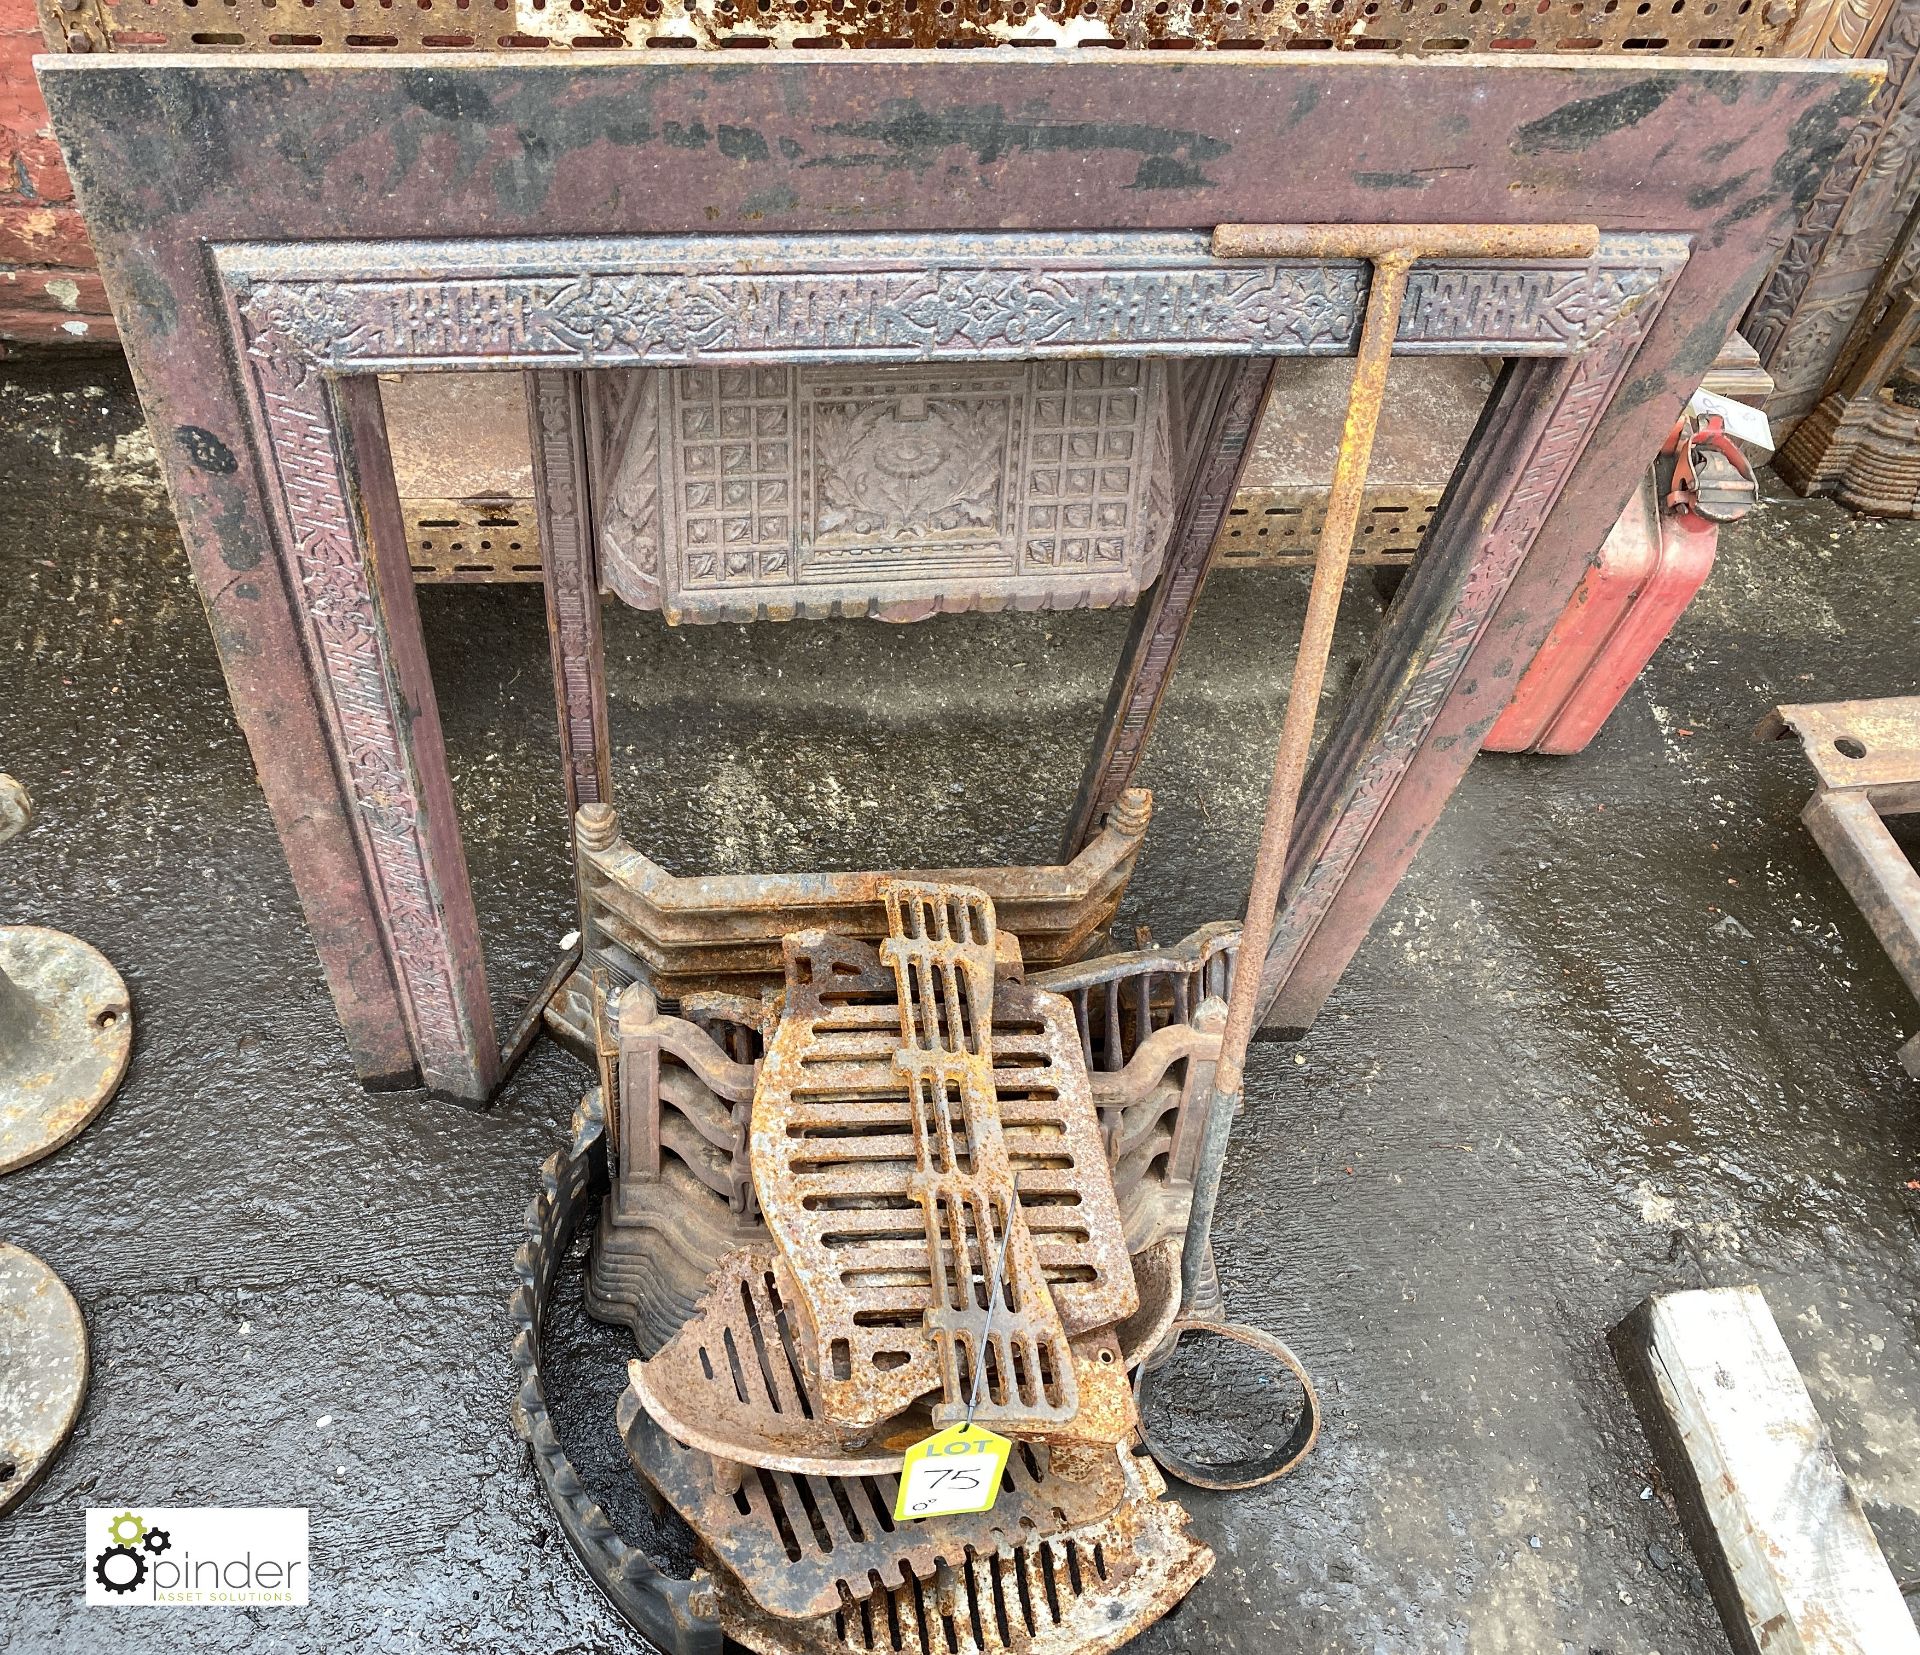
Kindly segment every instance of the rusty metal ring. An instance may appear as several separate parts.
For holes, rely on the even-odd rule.
[[[596,1221],[609,1184],[602,1108],[598,1092],[592,1092],[575,1113],[571,1146],[550,1156],[541,1169],[539,1186],[527,1212],[525,1236],[513,1259],[513,1284],[508,1306],[516,1389],[512,1419],[567,1541],[591,1579],[617,1611],[653,1647],[673,1655],[721,1655],[722,1637],[717,1621],[697,1607],[706,1594],[697,1580],[672,1576],[646,1552],[627,1541],[583,1483],[568,1455],[549,1412],[541,1366],[541,1338],[550,1301],[580,1230]]]
[[[1185,1333],[1211,1333],[1268,1354],[1301,1384],[1305,1405],[1286,1440],[1275,1453],[1247,1457],[1218,1464],[1205,1464],[1185,1459],[1156,1440],[1148,1424],[1142,1398],[1148,1370],[1143,1366],[1135,1386],[1142,1439],[1156,1463],[1169,1475],[1192,1486],[1216,1490],[1238,1490],[1266,1484],[1290,1473],[1313,1447],[1320,1429],[1321,1410],[1316,1390],[1303,1364],[1282,1340],[1245,1324],[1183,1318],[1173,1324],[1162,1347],[1165,1354],[1156,1366],[1165,1366]]]

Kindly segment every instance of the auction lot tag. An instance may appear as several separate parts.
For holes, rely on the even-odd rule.
[[[894,1515],[896,1522],[988,1510],[995,1501],[1004,1468],[1013,1446],[1011,1441],[981,1427],[959,1423],[906,1449]]]
[[[1720,415],[1724,430],[1735,439],[1772,452],[1775,444],[1767,414],[1762,410],[1716,393],[1700,390],[1690,399],[1688,410],[1697,416]]]

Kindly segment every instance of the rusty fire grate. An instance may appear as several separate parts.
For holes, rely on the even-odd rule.
[[[895,878],[928,878],[982,888],[1020,939],[1027,962],[1039,969],[1067,964],[1087,954],[1109,927],[1137,860],[1152,813],[1152,796],[1144,789],[1129,789],[1110,813],[1100,831],[1072,861],[1059,866],[982,868],[899,875],[875,871],[675,877],[622,838],[612,806],[585,805],[576,818],[576,875],[582,903],[583,975],[601,968],[616,985],[640,980],[665,1002],[705,993],[758,994],[780,982],[786,969],[784,938],[817,929],[842,937],[874,941],[887,934],[881,888]],[[589,1045],[578,976],[548,1016],[559,1034],[583,1048]]]
[[[749,1069],[688,1020],[662,1015],[644,984],[622,996],[613,1156],[622,1180],[664,1177],[669,1116],[705,1120],[694,1145],[709,1206],[724,1192],[739,1236],[757,1211],[760,1241],[725,1253],[656,1355],[632,1365],[618,1420],[634,1468],[693,1529],[710,1564],[720,1622],[739,1643],[764,1651],[1082,1651],[1112,1648],[1166,1611],[1212,1563],[1156,1477],[1129,1449],[1138,1426],[1126,1372],[1160,1341],[1173,1304],[1177,1256],[1159,1225],[1138,1274],[1114,1181],[1115,1160],[1175,1118],[1218,1047],[1221,1002],[1204,996],[1229,937],[1139,954],[1052,992],[1026,982],[1019,939],[1000,929],[994,902],[978,887],[891,877],[879,886],[886,935],[876,944],[814,930],[784,938],[785,976],[757,1018],[765,1054]],[[907,1523],[894,1518],[902,1452],[944,1425],[970,1419],[1016,1439],[998,1501],[987,1511]],[[714,997],[686,1006],[744,1030],[750,1003]],[[751,1073],[750,1129],[743,1144],[736,1098]],[[618,1248],[620,1214],[613,1205],[600,1251]],[[1116,1064],[1093,1075],[1096,1047]],[[684,1073],[714,1100],[701,1106]]]
[[[761,1613],[723,1576],[714,1597],[727,1636],[762,1655],[1099,1655],[1136,1637],[1188,1593],[1212,1566],[1212,1552],[1189,1535],[1184,1508],[1160,1497],[1165,1486],[1149,1461],[1124,1457],[1125,1495],[1108,1517],[1045,1535],[1032,1533],[987,1547],[960,1547],[928,1569],[908,1570],[901,1584],[871,1586],[818,1618],[779,1619]]]

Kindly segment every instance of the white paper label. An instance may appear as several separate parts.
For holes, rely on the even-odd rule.
[[[1717,415],[1721,417],[1725,431],[1740,442],[1771,452],[1775,447],[1766,413],[1762,410],[1713,392],[1701,390],[1695,393],[1688,405],[1689,412],[1702,417]]]

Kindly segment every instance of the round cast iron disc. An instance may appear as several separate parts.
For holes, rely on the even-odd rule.
[[[34,925],[0,926],[0,968],[36,1005],[40,1015],[11,1044],[0,1030],[0,1174],[10,1173],[59,1149],[86,1127],[112,1098],[126,1069],[133,1039],[129,993],[119,973],[97,949],[63,932]]]
[[[85,1397],[88,1369],[87,1331],[79,1306],[57,1275],[37,1256],[10,1244],[0,1243],[0,1515],[19,1502],[71,1436]]]

